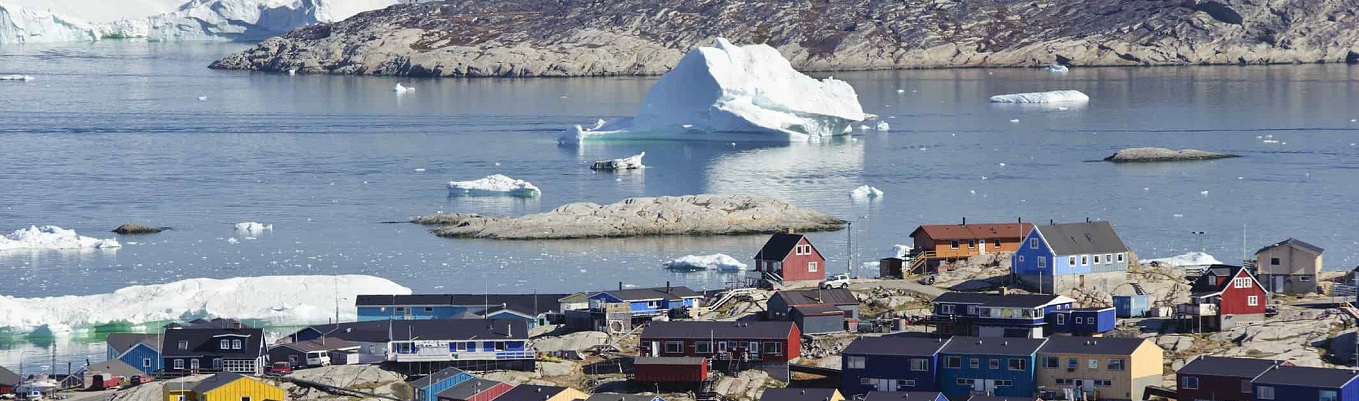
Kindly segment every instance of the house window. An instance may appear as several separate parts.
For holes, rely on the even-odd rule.
[[[1067,369],[1070,370],[1075,370],[1078,366],[1078,359],[1076,358],[1068,358]]]
[[[1030,238],[1029,241],[1029,245],[1030,249],[1038,249],[1038,239],[1036,238]]]
[[[1248,296],[1247,302],[1249,307],[1250,306],[1258,306],[1259,304],[1259,297],[1257,296]]]
[[[1008,361],[1008,369],[1014,371],[1023,371],[1027,369],[1027,360],[1018,358],[1010,358]]]
[[[431,307],[425,307],[424,310],[426,312],[432,312],[433,310],[433,308]]]
[[[929,359],[911,359],[911,371],[929,371]]]
[[[1102,379],[1100,380],[1095,380],[1095,385],[1099,387],[1108,387],[1112,385],[1112,380]]]
[[[182,340],[178,342],[178,346],[179,350],[187,350],[188,348],[188,341],[184,340]]]
[[[778,342],[764,342],[764,348],[765,354],[774,355],[782,355],[782,349],[783,344]]]
[[[818,262],[809,262],[808,265],[808,271],[811,272],[817,272],[818,270]]]
[[[1299,277],[1300,281],[1306,282],[1311,281],[1311,276],[1303,276]]]
[[[851,356],[847,358],[847,369],[865,369],[865,357],[859,356]]]
[[[1233,279],[1233,288],[1251,288],[1250,278],[1246,277],[1239,277]]]
[[[994,242],[993,246],[997,248],[999,248],[1003,245],[1002,244],[1000,239],[995,239]]]
[[[506,348],[506,343],[502,341],[500,342],[496,342],[495,345],[495,351],[504,351]]]
[[[710,341],[699,341],[695,343],[695,352],[702,354],[712,354],[712,345]]]
[[[968,240],[968,248],[971,249],[975,248],[975,240]]]
[[[1098,370],[1099,364],[1099,360],[1097,359],[1089,359],[1088,362],[1088,369],[1093,370]]]
[[[860,384],[863,385],[876,386],[878,378],[874,378],[864,377],[860,379]]]
[[[175,359],[173,362],[174,369],[179,370],[183,370],[184,368],[184,361],[181,359]]]
[[[664,352],[667,353],[672,354],[683,353],[683,342],[677,341],[665,341],[664,344]]]
[[[998,387],[1010,387],[1013,385],[1012,380],[996,380],[994,384]]]
[[[1048,369],[1054,369],[1059,367],[1059,362],[1057,357],[1046,356],[1041,358],[1042,367]]]
[[[1075,324],[1079,325],[1082,324],[1083,324],[1083,317],[1081,317],[1077,316],[1076,318],[1075,316]]]
[[[912,388],[916,386],[916,381],[914,380],[904,380],[901,385],[901,386],[898,387],[903,387]]]
[[[152,360],[149,358],[143,358],[142,363],[142,367],[145,368],[150,368],[152,365]]]
[[[1069,256],[1068,259],[1068,264],[1072,266],[1075,266],[1076,264],[1076,256]]]
[[[1319,401],[1338,401],[1338,395],[1337,391],[1333,390],[1321,390],[1319,393]]]
[[[1055,319],[1056,325],[1065,325],[1065,314],[1055,314],[1056,318]]]
[[[1019,263],[1023,263],[1025,259],[1024,256],[1025,255],[1020,254],[1022,255],[1018,255],[1018,261]]]
[[[1280,258],[1271,258],[1270,260],[1270,264],[1275,266],[1280,265]]]
[[[1109,263],[1113,263],[1113,259],[1111,254],[1105,254],[1104,260],[1106,264]]]
[[[1093,262],[1095,264],[1100,264],[1101,262],[1100,255],[1094,255]]]
[[[647,301],[647,308],[650,309],[658,309],[659,307],[659,301],[655,300],[651,300],[653,301]]]
[[[227,339],[224,339],[220,340],[220,349],[225,350],[230,349],[229,344],[229,340]]]
[[[972,369],[978,369],[980,365],[980,359],[978,358],[970,358],[969,361],[969,367]]]
[[[1118,255],[1117,253],[1117,262],[1124,262],[1124,255],[1123,253],[1119,253]]]
[[[232,340],[232,349],[236,349],[237,350],[242,349],[242,341],[238,339],[234,339],[236,340]]]
[[[1000,359],[998,358],[993,358],[988,360],[988,363],[989,369],[1000,369]]]
[[[961,358],[954,356],[950,356],[948,357],[944,357],[944,363],[946,368],[961,368]]]
[[[405,307],[398,307],[394,309],[398,312],[403,312],[405,311]]]
[[[1046,261],[1047,261],[1045,256],[1039,256],[1037,259],[1037,264],[1039,268],[1045,268],[1046,266]]]
[[[1125,359],[1109,359],[1107,363],[1107,370],[1114,371],[1121,371],[1125,370]]]
[[[251,397],[245,396],[240,398],[240,401],[251,401]]]
[[[957,385],[966,386],[972,386],[973,384],[973,379],[965,378],[957,378],[955,382]]]
[[[1256,392],[1257,399],[1268,400],[1274,400],[1274,391],[1273,387],[1269,386],[1259,386]]]
[[[200,368],[200,360],[198,359],[191,359],[190,362],[190,366],[191,370],[199,370]]]
[[[1087,255],[1082,255],[1081,258],[1081,265],[1084,266],[1089,265],[1089,256]]]
[[[961,243],[957,240],[953,240],[950,242],[951,248],[952,249],[959,249],[959,244]]]
[[[213,368],[216,369],[221,369],[222,367],[222,358],[214,358],[213,361]],[[290,356],[290,360],[292,356]]]
[[[955,306],[951,304],[942,304],[940,307],[940,313],[945,315],[949,315],[954,314],[954,310]]]

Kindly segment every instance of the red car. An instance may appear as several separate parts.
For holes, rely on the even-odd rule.
[[[278,374],[287,374],[292,372],[293,370],[289,362],[276,362],[272,364],[269,370],[269,373]]]

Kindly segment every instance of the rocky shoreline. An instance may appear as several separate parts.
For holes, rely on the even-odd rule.
[[[1130,148],[1122,149],[1102,160],[1117,163],[1142,163],[1211,160],[1240,157],[1239,155],[1225,153],[1211,152],[1194,149],[1175,150],[1162,148],[1144,147],[1140,148]]]
[[[1057,63],[1076,66],[1131,66],[1225,64],[1359,63],[1359,0],[1285,0],[1089,1],[1037,0],[1023,3],[982,0],[903,2],[884,0],[855,0],[839,2],[797,2],[772,6],[747,0],[610,1],[457,0],[403,5],[362,13],[344,21],[307,26],[212,63],[210,68],[355,75],[490,77],[654,75],[668,71],[689,50],[723,36],[735,43],[766,43],[778,49],[800,71],[829,71],[959,67],[1031,67]]]

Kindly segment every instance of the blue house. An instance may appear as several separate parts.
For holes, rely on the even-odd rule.
[[[357,295],[355,302],[359,321],[441,319],[523,319],[531,328],[548,323],[553,314],[560,314],[560,304],[558,300],[567,296],[566,294],[419,294],[415,295]]]
[[[589,306],[592,311],[598,313],[604,313],[609,304],[627,304],[633,317],[665,315],[672,310],[684,308],[699,307],[702,303],[702,295],[686,287],[672,287],[668,285],[664,287],[648,288],[622,289],[620,284],[620,289],[593,294],[589,298]]]
[[[1091,336],[1112,331],[1116,328],[1117,319],[1114,307],[1104,308],[1078,308],[1062,310],[1047,314],[1046,318],[1051,326],[1054,333],[1078,336]]]
[[[1288,366],[1274,366],[1252,380],[1253,392],[1253,400],[1287,401],[1359,401],[1359,371],[1348,369],[1340,369]]]
[[[339,339],[359,344],[358,363],[434,363],[470,370],[485,370],[504,369],[530,371],[535,368],[536,352],[529,344],[529,329],[521,319],[424,319],[420,320],[386,320],[317,325],[304,328],[287,336],[290,341],[298,342],[326,338]]]
[[[877,391],[893,392],[900,391],[938,391],[935,381],[938,365],[938,353],[951,339],[888,336],[884,337],[865,337],[854,340],[842,353],[842,381],[841,389],[844,394],[851,396]]]
[[[106,360],[118,360],[149,374],[162,370],[162,362],[160,348],[160,336],[156,334],[124,333],[110,333],[106,339]]]
[[[968,395],[977,393],[1019,397],[1031,395],[1036,391],[1035,362],[1037,352],[1048,339],[963,337],[955,335],[939,353],[940,364],[937,382],[941,392],[951,399],[965,399]]]
[[[1044,293],[1061,293],[1080,287],[1111,288],[1126,281],[1126,273],[1131,261],[1135,256],[1114,230],[1112,225],[1104,220],[1081,223],[1034,225],[1012,257],[1012,273],[1028,286]]]
[[[1056,312],[1071,309],[1075,301],[1065,296],[1040,294],[1008,294],[1002,293],[973,293],[951,292],[943,294],[933,300],[933,312],[929,322],[937,325],[940,335],[955,335],[991,337],[1042,338],[1053,332],[1046,317]]]
[[[457,368],[449,367],[436,372],[416,380],[409,382],[415,393],[415,401],[438,401],[438,394],[443,391],[474,378],[475,377]]]

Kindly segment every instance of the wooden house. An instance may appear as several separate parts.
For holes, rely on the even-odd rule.
[[[1075,308],[1061,310],[1046,314],[1046,319],[1050,326],[1052,334],[1058,334],[1080,336],[1100,336],[1115,329],[1117,322],[1117,316],[1113,307],[1106,307],[1102,308]]]
[[[590,310],[597,313],[604,313],[609,305],[626,305],[626,310],[635,317],[649,317],[667,315],[670,311],[679,309],[701,307],[703,295],[685,286],[671,286],[667,283],[666,287],[642,288],[623,288],[621,282],[618,289],[601,292],[588,296]]]
[[[975,293],[953,292],[944,293],[933,300],[932,314],[928,322],[937,325],[939,334],[990,337],[1042,338],[1052,333],[1053,329],[1047,318],[1048,315],[1073,308],[1074,300],[1065,296],[1040,294],[1010,294],[1003,292],[997,293]]]
[[[286,400],[284,389],[253,378],[230,372],[218,373],[192,385],[188,382],[178,381],[167,383],[162,390],[166,401],[282,401]]]
[[[410,381],[409,384],[414,391],[415,395],[414,401],[438,401],[438,395],[442,392],[450,388],[475,378],[474,376],[458,368],[450,367],[435,372],[415,380]]]
[[[0,365],[0,394],[12,394],[18,386],[23,380],[15,373]]]
[[[110,333],[106,339],[106,360],[119,360],[127,364],[138,368],[148,374],[162,370],[162,359],[160,351],[161,340],[159,334],[123,333]]]
[[[676,321],[672,322],[655,322],[643,329],[639,346],[641,356],[660,357],[698,357],[714,361],[714,367],[730,371],[756,368],[764,370],[778,380],[788,380],[788,363],[800,357],[801,345],[801,333],[793,322],[763,321],[755,322],[696,321]]]
[[[1187,331],[1210,331],[1225,330],[1245,322],[1263,321],[1269,298],[1269,294],[1249,270],[1239,266],[1213,265],[1208,268],[1192,283],[1190,302],[1176,306],[1176,316]]]
[[[656,384],[661,383],[697,385],[708,378],[708,359],[701,357],[656,357],[640,356],[635,359],[634,366],[633,381]]]
[[[1267,290],[1273,293],[1292,294],[1314,294],[1317,290],[1317,276],[1322,268],[1323,248],[1292,238],[1260,248],[1255,254],[1256,275]]]
[[[784,282],[799,281],[819,281],[825,279],[826,259],[818,249],[804,235],[793,233],[777,233],[772,235],[754,257],[754,272],[761,275],[763,279],[776,287],[781,287]]]
[[[359,321],[433,319],[523,319],[531,328],[546,324],[561,312],[559,300],[570,294],[414,294],[410,295],[358,295],[355,302]]]
[[[864,337],[856,339],[842,352],[841,365],[842,376],[841,387],[844,393],[852,396],[877,391],[893,392],[900,391],[938,391],[935,379],[939,365],[939,353],[952,339],[886,336],[881,337]]]
[[[962,224],[920,225],[909,235],[913,240],[913,250],[917,252],[916,257],[926,259],[955,260],[991,253],[1016,251],[1020,244],[1033,225],[1029,223],[1001,223],[967,224],[965,218]]]
[[[940,365],[937,380],[941,392],[951,399],[963,399],[972,394],[985,394],[1007,396],[1028,396],[1036,392],[1035,365],[1037,352],[1048,339],[967,337],[955,336],[940,352]]]
[[[1292,366],[1290,362],[1278,360],[1205,356],[1200,355],[1182,366],[1176,373],[1178,400],[1241,401],[1252,400],[1252,381],[1275,365]]]
[[[588,398],[587,394],[575,389],[564,387],[522,384],[514,387],[500,396],[495,398],[494,401],[574,401]]]
[[[918,400],[931,401],[949,401],[942,393],[929,391],[874,391],[866,394],[861,401],[914,401]]]
[[[1283,401],[1359,401],[1359,375],[1359,371],[1352,368],[1324,368],[1275,365],[1253,380],[1253,400]]]
[[[190,374],[202,372],[230,372],[256,375],[263,373],[266,357],[265,336],[261,329],[247,327],[238,321],[226,319],[218,319],[211,321],[201,321],[182,326],[177,325],[169,326],[163,332],[161,349],[162,367],[165,372],[176,374]]]
[[[120,360],[116,359],[90,364],[82,368],[76,373],[85,388],[99,390],[116,387],[129,382],[135,377],[149,377],[147,373]]]
[[[295,342],[322,338],[337,339],[358,343],[359,363],[381,363],[386,362],[427,364],[434,366],[478,370],[506,369],[513,370],[531,370],[535,368],[536,352],[528,345],[529,339],[527,323],[520,319],[438,319],[434,320],[397,320],[353,322],[312,326],[291,334]]]
[[[1150,340],[1137,338],[1090,338],[1057,336],[1049,338],[1038,351],[1039,369],[1035,372],[1038,386],[1052,390],[1071,389],[1076,398],[1127,401],[1142,400],[1145,387],[1149,385],[1158,385],[1162,382],[1163,350]]]
[[[808,334],[838,332],[846,330],[847,322],[858,322],[859,302],[852,292],[846,289],[821,289],[788,290],[778,291],[766,302],[766,318],[770,320],[793,320],[802,332]]]
[[[846,399],[838,390],[831,388],[766,388],[759,397],[759,401],[845,401]]]
[[[438,401],[490,401],[511,390],[513,386],[506,383],[479,378],[473,378],[457,384],[442,391],[437,394]]]
[[[1073,289],[1086,287],[1113,288],[1125,282],[1128,267],[1134,263],[1135,256],[1118,235],[1110,223],[1103,221],[1089,221],[1082,223],[1035,225],[1026,236],[1024,242],[1012,257],[1012,271],[1023,283],[1044,293],[1063,293]]]

